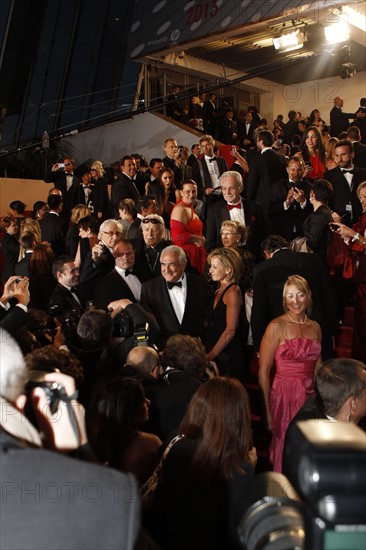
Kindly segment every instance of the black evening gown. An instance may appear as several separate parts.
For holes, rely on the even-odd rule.
[[[243,304],[239,318],[239,323],[235,335],[215,360],[219,369],[221,375],[227,375],[234,376],[240,379],[246,378],[247,370],[245,356],[245,348],[247,340],[248,330],[248,324],[245,314],[244,306]],[[226,287],[215,307],[214,306],[214,296],[207,312],[208,325],[205,336],[205,346],[207,353],[213,348],[220,336],[224,331],[226,327],[226,306],[223,301],[223,297],[229,288],[237,283],[232,283]]]

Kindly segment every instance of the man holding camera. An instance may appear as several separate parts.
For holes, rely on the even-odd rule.
[[[291,241],[295,238],[303,236],[302,224],[313,209],[309,200],[309,195],[311,188],[311,184],[309,180],[304,178],[305,172],[305,164],[302,156],[293,156],[289,161],[287,168],[288,178],[277,181],[272,187],[271,201],[269,205],[269,216],[273,224],[274,232],[289,241]]]
[[[25,383],[28,375],[22,354],[17,344],[7,332],[1,330],[0,346],[1,350],[0,391],[0,460],[2,487],[0,522],[0,548],[54,549],[63,548],[73,549],[122,548],[130,550],[135,549],[139,530],[139,507],[138,488],[134,476],[67,456],[87,443],[83,409],[76,399],[74,379],[61,373],[45,373],[42,380],[34,383],[25,396]],[[26,401],[30,402],[39,426],[40,433],[30,422],[23,413]],[[52,412],[50,403],[58,407]],[[48,518],[44,522],[39,518]]]
[[[62,192],[64,207],[63,205],[64,214],[69,220],[72,208],[78,204],[80,180],[73,174],[75,166],[75,161],[71,158],[65,158],[63,163],[55,163],[52,167],[51,171],[45,176],[44,181],[47,183],[53,183],[55,187]]]

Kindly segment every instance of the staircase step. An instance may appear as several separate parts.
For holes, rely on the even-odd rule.
[[[352,354],[351,353],[351,347],[346,347],[342,346],[344,347],[336,347],[335,352],[335,356],[339,358],[351,358]]]
[[[353,327],[354,323],[354,307],[352,306],[347,306],[345,309],[344,313],[343,324],[345,326]]]
[[[335,338],[337,347],[341,347],[348,344],[350,345],[352,344],[353,332],[353,328],[348,326],[343,325],[338,329],[336,339]]]

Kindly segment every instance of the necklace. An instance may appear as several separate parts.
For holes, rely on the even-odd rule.
[[[295,320],[291,317],[289,313],[287,313],[288,316],[292,322],[299,324],[304,324],[306,323],[308,319],[306,314],[305,313],[305,317],[303,321],[299,321]]]

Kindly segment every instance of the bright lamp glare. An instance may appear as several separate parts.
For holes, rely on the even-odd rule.
[[[283,52],[289,52],[298,49],[302,48],[305,41],[305,36],[303,31],[298,29],[291,33],[284,34],[277,38],[273,38],[273,44],[276,50],[279,50]]]
[[[349,39],[350,33],[348,24],[344,22],[339,22],[324,28],[325,35],[327,42],[332,44],[346,41]]]

